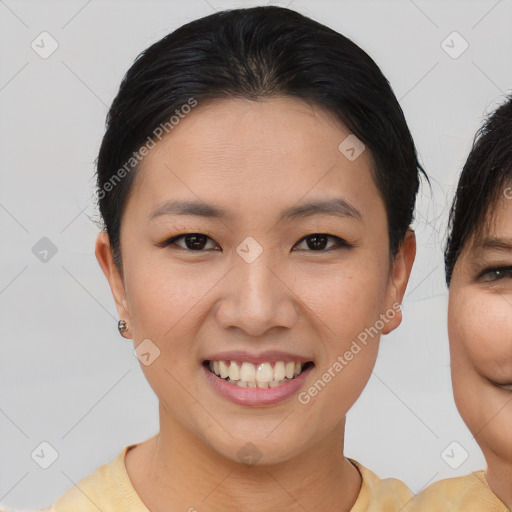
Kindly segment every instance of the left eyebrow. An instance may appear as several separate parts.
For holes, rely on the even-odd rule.
[[[333,215],[343,217],[349,217],[361,220],[362,216],[360,212],[356,208],[343,198],[330,198],[332,199],[314,201],[309,203],[295,206],[285,209],[281,214],[280,220],[292,220],[320,214]]]
[[[360,220],[362,219],[361,212],[343,198],[331,198],[324,200],[319,200],[290,207],[282,211],[280,215],[280,220],[293,220],[321,214],[353,218]],[[233,213],[220,207],[200,202],[190,201],[167,201],[150,214],[148,220],[161,215],[188,215],[199,216],[209,218],[234,218]]]
[[[508,252],[512,251],[512,238],[503,238],[493,237],[491,238],[486,238],[477,243],[476,247],[480,249],[487,250],[491,250],[504,251]]]

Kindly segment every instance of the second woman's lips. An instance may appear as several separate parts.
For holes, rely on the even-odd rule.
[[[512,383],[506,384],[501,384],[491,379],[489,379],[492,384],[496,387],[506,390],[512,390]]]

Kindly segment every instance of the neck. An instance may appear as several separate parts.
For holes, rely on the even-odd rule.
[[[487,457],[487,468],[485,472],[486,479],[492,491],[508,508],[512,510],[512,461],[505,459],[494,453]]]
[[[258,464],[250,466],[234,461],[221,455],[199,439],[163,411],[160,407],[160,433],[128,452],[125,463],[134,488],[151,512],[196,511],[204,512],[222,510],[226,512],[237,511],[257,512],[275,510],[300,511],[309,510],[338,511],[350,511],[358,496],[361,484],[361,478],[358,471],[343,455],[345,420],[340,421],[330,434],[318,443],[284,462],[262,466]]]

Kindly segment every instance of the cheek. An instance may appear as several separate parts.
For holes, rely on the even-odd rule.
[[[372,326],[379,317],[379,313],[384,313],[388,270],[384,256],[379,259],[373,258],[365,252],[361,251],[338,263],[332,264],[308,264],[304,266],[297,266],[293,268],[293,283],[290,287],[298,299],[307,307],[305,313],[313,312],[312,320],[316,317],[323,322],[318,327],[328,340],[332,337],[343,340],[350,339],[366,328]],[[294,300],[293,295],[289,300]]]
[[[448,321],[451,355],[452,380],[455,400],[458,409],[465,423],[476,438],[486,457],[493,452],[512,461],[512,440],[510,433],[512,422],[512,405],[509,392],[498,389],[489,380],[508,382],[512,381],[512,322],[509,305],[502,296],[467,287],[459,290],[450,290]]]
[[[450,342],[453,346],[454,362],[455,366],[460,363],[456,355],[463,354],[467,361],[480,375],[499,381],[512,381],[512,305],[499,294],[485,292],[481,290],[472,290],[468,287],[456,293],[450,300],[450,309],[448,317],[448,322]]]
[[[382,325],[377,324],[384,312],[387,267],[381,268],[377,263],[370,265],[362,258],[356,258],[346,265],[338,265],[327,268],[296,274],[294,289],[296,294],[306,306],[307,323],[313,328],[315,339],[318,343],[316,367],[316,378],[299,394],[299,401],[306,406],[306,410],[312,419],[322,417],[325,428],[338,422],[343,418],[360,395],[367,383],[375,364]],[[397,311],[393,311],[388,317],[394,317]]]
[[[175,350],[167,352],[179,353],[180,344],[186,345],[185,340],[189,339],[197,327],[202,304],[208,300],[208,293],[219,279],[218,275],[212,275],[193,265],[188,268],[182,264],[178,267],[170,258],[166,261],[157,251],[126,251],[125,266],[125,286],[135,342],[148,338],[163,348],[171,342]],[[190,330],[190,337],[186,334]]]
[[[344,404],[341,409],[347,409],[359,395],[371,374],[377,354],[380,335],[384,325],[396,316],[396,310],[385,312],[385,299],[388,268],[384,257],[377,261],[362,256],[352,259],[345,265],[338,265],[323,269],[319,266],[316,272],[304,272],[297,275],[294,288],[296,294],[307,307],[305,312],[319,342],[323,344],[319,351],[318,372],[326,377],[322,380],[332,382],[329,386],[339,405]],[[330,376],[324,373],[330,371]]]

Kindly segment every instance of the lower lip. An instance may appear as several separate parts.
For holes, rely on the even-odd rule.
[[[206,377],[216,391],[225,398],[236,404],[251,406],[262,406],[275,404],[285,400],[296,394],[302,386],[308,375],[314,366],[312,365],[305,370],[297,377],[287,382],[275,387],[269,388],[250,388],[237,386],[229,383],[222,378],[218,377],[203,364],[202,366],[205,373]]]
[[[509,385],[503,385],[496,382],[490,379],[489,380],[492,384],[494,386],[500,389],[507,391],[512,391],[512,385],[508,384]]]

